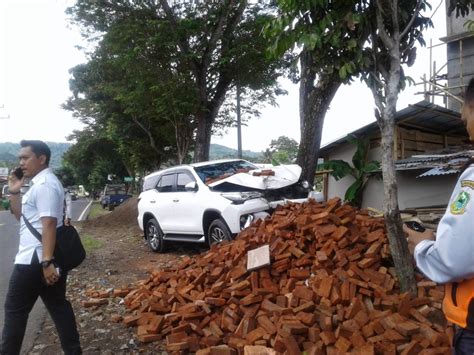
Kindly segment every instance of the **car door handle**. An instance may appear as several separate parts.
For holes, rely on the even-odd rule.
[[[150,203],[156,203],[156,201],[155,200],[151,200]]]
[[[179,202],[179,199],[173,199],[173,202]]]

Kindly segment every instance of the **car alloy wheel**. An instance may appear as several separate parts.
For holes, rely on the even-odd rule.
[[[152,219],[148,221],[146,231],[146,238],[149,248],[154,252],[162,252],[163,250],[163,233],[160,228],[156,219]]]
[[[225,222],[221,219],[215,219],[211,224],[208,231],[208,242],[210,246],[221,242],[227,240],[231,240],[232,236],[230,231]]]

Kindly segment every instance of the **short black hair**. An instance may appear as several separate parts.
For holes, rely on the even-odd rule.
[[[46,155],[46,165],[49,166],[49,163],[51,155],[51,151],[47,144],[42,141],[38,140],[21,140],[20,144],[22,148],[29,147],[30,147],[34,154],[38,157],[42,155]]]
[[[469,83],[465,93],[465,102],[467,102],[474,103],[474,78],[472,78]]]

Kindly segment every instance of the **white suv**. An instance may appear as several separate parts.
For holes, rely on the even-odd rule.
[[[255,219],[266,217],[276,205],[289,201],[306,201],[311,190],[308,183],[299,181],[301,169],[298,165],[285,165],[264,169],[244,160],[233,159],[213,161],[173,167],[153,173],[145,177],[138,204],[138,223],[151,250],[157,252],[164,251],[164,241],[206,242],[210,245],[232,238]]]

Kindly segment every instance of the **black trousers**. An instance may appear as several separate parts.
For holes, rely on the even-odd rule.
[[[21,265],[15,264],[9,283],[9,287],[5,303],[5,317],[0,354],[5,355],[15,355],[20,353],[29,314],[33,307],[38,297],[41,297],[56,326],[63,350],[65,354],[82,354],[74,313],[70,302],[65,298],[67,274],[61,275],[57,283],[51,286],[47,286],[43,281],[42,274],[42,269],[35,252],[31,265]]]
[[[455,326],[455,333],[453,341],[453,355],[474,355],[474,331],[472,330],[462,328]]]

